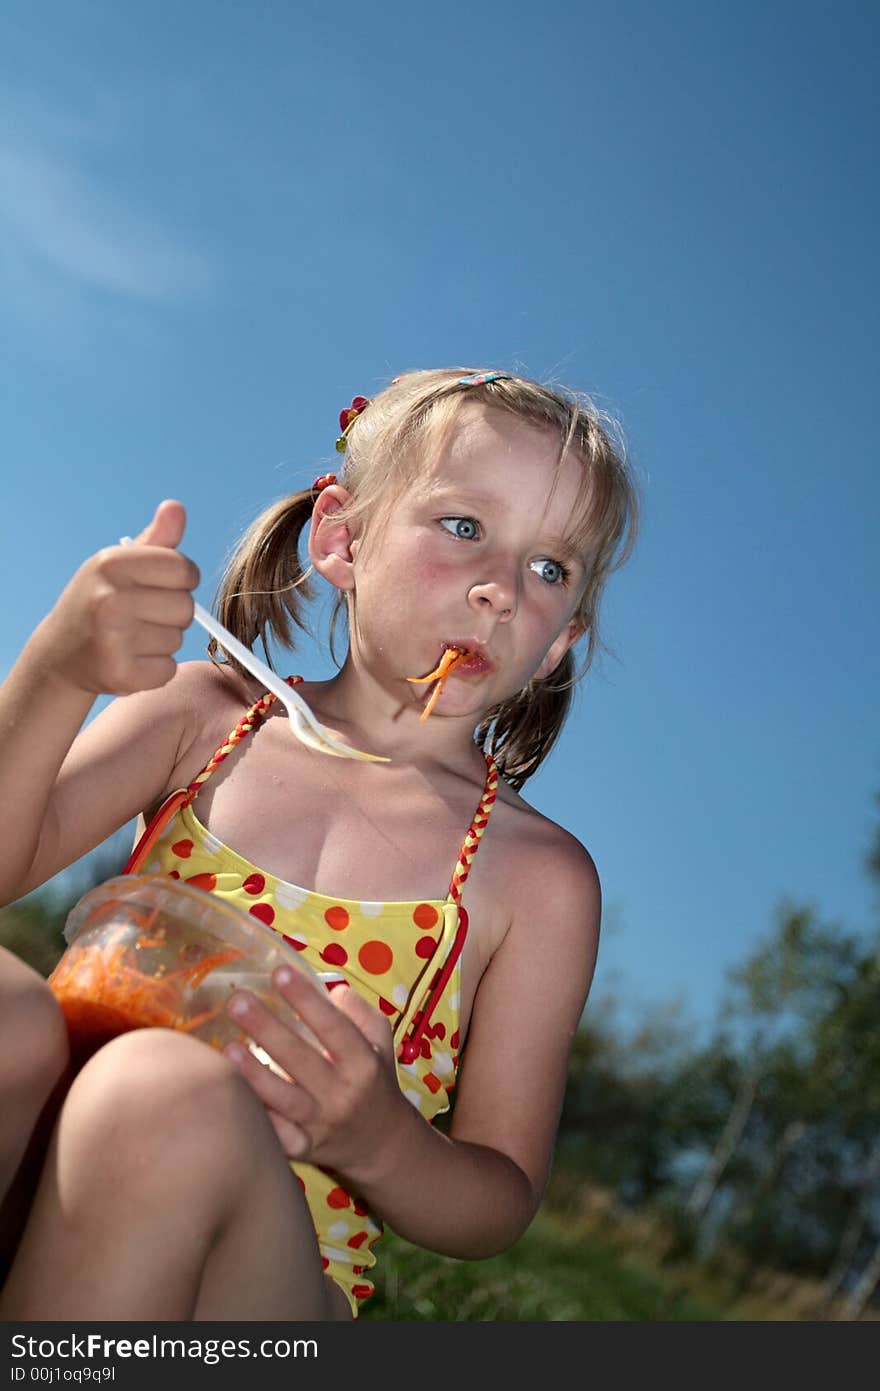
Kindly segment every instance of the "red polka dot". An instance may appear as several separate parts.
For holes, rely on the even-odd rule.
[[[298,1175],[296,1175],[297,1182],[298,1182],[303,1192],[307,1191],[306,1190],[306,1186],[304,1180]]]
[[[328,1206],[334,1209],[340,1209],[345,1208],[351,1205],[351,1199],[349,1194],[341,1187],[335,1187],[328,1193],[326,1201]]]
[[[377,975],[386,973],[391,967],[393,963],[393,952],[387,944],[378,940],[372,940],[363,944],[358,953],[358,960],[362,968],[370,974]]]
[[[458,1029],[456,1029],[450,1039],[450,1046],[453,1050],[458,1049],[460,1041],[460,1034]]]
[[[355,1298],[366,1298],[372,1295],[374,1292],[372,1285],[356,1283],[352,1287],[352,1293]]]
[[[398,1012],[397,1007],[384,998],[380,996],[378,1001],[380,1010],[385,1014],[391,1016]]]
[[[340,931],[348,927],[350,919],[346,909],[338,905],[330,908],[324,914],[325,920],[330,927],[335,930]]]
[[[168,872],[168,877],[179,880],[181,877],[179,871],[173,870]]]
[[[242,886],[243,890],[249,894],[257,897],[265,891],[265,876],[259,873],[255,873],[250,875],[243,881]]]
[[[362,1274],[364,1267],[360,1266],[352,1265],[352,1275],[358,1275]]]
[[[430,1044],[426,1037],[422,1037],[420,1041],[420,1052],[422,1057],[429,1060],[432,1056],[432,1052]]]
[[[442,1081],[429,1071],[423,1078],[425,1084],[431,1092],[435,1094],[442,1088]]]
[[[173,854],[180,858],[189,858],[193,849],[193,841],[189,839],[184,839],[174,843],[171,848]]]
[[[329,1258],[325,1257],[321,1257],[321,1261],[323,1269],[328,1269],[330,1264]]]
[[[429,1036],[439,1038],[441,1041],[445,1039],[446,1031],[446,1027],[442,1022],[438,1022],[428,1030]]]
[[[254,905],[248,910],[250,914],[266,925],[271,926],[276,916],[274,908],[269,903],[259,903]]]
[[[423,903],[416,907],[413,913],[413,920],[417,927],[423,930],[429,930],[437,925],[439,917],[437,910],[431,904]]]
[[[212,892],[216,886],[217,878],[216,874],[204,872],[189,877],[184,881],[189,885],[207,892]]]
[[[347,1240],[347,1245],[352,1248],[357,1249],[368,1239],[369,1233],[366,1231],[362,1231]]]
[[[338,944],[331,943],[322,950],[320,954],[322,960],[331,965],[342,966],[346,964],[348,960],[348,953]]]
[[[423,959],[428,959],[433,955],[437,948],[437,943],[433,938],[425,936],[419,939],[415,947],[415,952],[417,956]]]
[[[368,1214],[368,1208],[366,1203],[361,1198],[354,1198],[353,1203],[353,1210],[356,1215],[365,1216]]]
[[[304,951],[307,944],[305,941],[297,939],[286,934],[282,934],[284,940],[298,951]]]

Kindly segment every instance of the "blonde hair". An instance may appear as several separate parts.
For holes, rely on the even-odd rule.
[[[569,710],[573,687],[587,671],[602,643],[598,622],[600,602],[608,579],[630,556],[638,530],[639,496],[616,421],[583,394],[513,376],[467,386],[460,381],[479,369],[449,368],[406,372],[375,396],[349,430],[340,480],[352,498],[335,516],[355,524],[388,516],[388,502],[424,476],[426,459],[438,458],[468,404],[475,401],[505,411],[524,423],[550,431],[558,441],[557,472],[567,455],[574,454],[584,466],[571,539],[584,559],[586,582],[575,616],[586,637],[586,650],[576,673],[571,649],[554,672],[489,710],[475,732],[476,744],[492,753],[504,778],[517,789],[535,772],[558,738]],[[307,488],[274,503],[252,524],[233,553],[220,582],[216,598],[218,616],[240,641],[251,647],[260,641],[269,660],[268,639],[271,635],[282,647],[293,648],[293,625],[310,631],[302,613],[303,601],[313,598],[313,587],[299,557],[299,537],[310,519],[316,494]],[[338,595],[331,625],[331,652],[336,621],[346,599]],[[212,641],[208,649],[213,658],[218,646]]]

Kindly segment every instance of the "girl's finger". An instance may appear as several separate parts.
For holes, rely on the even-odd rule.
[[[141,622],[133,636],[134,656],[141,657],[169,656],[179,649],[183,640],[183,630],[179,627],[145,622]]]
[[[280,1077],[268,1064],[260,1061],[244,1045],[233,1043],[224,1048],[224,1053],[246,1079],[265,1106],[293,1124],[304,1126],[316,1113],[315,1102],[305,1089],[291,1080]]]
[[[267,1107],[267,1114],[285,1154],[291,1159],[296,1160],[307,1159],[311,1151],[311,1141],[308,1133],[299,1126]]]
[[[152,519],[135,539],[135,544],[176,548],[182,539],[186,524],[186,513],[183,504],[173,499],[166,499],[159,503]]]
[[[189,592],[175,591],[166,589],[142,587],[137,590],[132,601],[132,612],[140,621],[166,626],[185,628],[193,621],[194,602]]]
[[[364,1033],[347,1013],[333,1003],[330,992],[316,990],[312,981],[303,974],[290,967],[282,966],[273,971],[272,982],[281,995],[296,1011],[303,1021],[314,1033],[333,1059],[341,1063],[352,1056],[354,1051],[365,1046]]]
[[[165,589],[195,589],[200,581],[200,572],[192,560],[181,552],[157,547],[145,547],[121,544],[106,548],[92,560],[101,573],[121,585],[135,585]]]
[[[242,989],[232,995],[226,1005],[227,1011],[244,1030],[290,1077],[294,1077],[311,1095],[321,1095],[331,1083],[329,1065],[323,1054],[303,1037],[285,1024],[251,992]]]

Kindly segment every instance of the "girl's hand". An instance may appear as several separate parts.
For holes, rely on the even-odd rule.
[[[285,1081],[240,1045],[230,1044],[224,1049],[263,1102],[286,1154],[292,1159],[327,1165],[355,1179],[367,1160],[372,1171],[395,1132],[395,1120],[409,1103],[403,1098],[397,1082],[391,1026],[387,1018],[346,985],[339,985],[331,992],[319,993],[312,982],[293,969],[282,967],[273,972],[273,984],[318,1039],[323,1052],[292,1031],[246,990],[235,993],[226,1007],[251,1038],[294,1080]]]
[[[199,573],[193,562],[177,551],[186,524],[185,510],[180,502],[169,500],[160,503],[151,522],[132,544],[106,547],[81,566],[38,631],[48,677],[88,693],[122,695],[163,686],[172,678],[176,665],[171,654],[178,650],[194,614],[191,592],[199,583]]]

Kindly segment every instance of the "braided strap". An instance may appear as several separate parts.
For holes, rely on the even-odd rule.
[[[256,726],[260,724],[277,698],[273,693],[267,693],[251,706],[221,746],[216,750],[207,764],[186,788],[186,796],[181,805],[187,806],[191,804],[203,784],[215,770]],[[298,676],[286,678],[286,683],[292,686],[303,680]]]
[[[257,724],[263,720],[275,699],[274,695],[267,693],[250,708],[223,744],[216,751],[206,766],[185,789],[178,789],[169,795],[148,824],[133,850],[123,870],[122,874],[134,874],[140,871],[156,841],[176,813],[193,802],[201,787],[213,771]],[[303,679],[301,677],[287,677],[287,684],[294,685]]]
[[[460,906],[462,888],[469,874],[471,866],[488,823],[490,813],[496,799],[499,774],[497,766],[490,753],[486,751],[484,755],[488,766],[488,774],[483,794],[463,843],[460,855],[454,870],[447,897]]]

